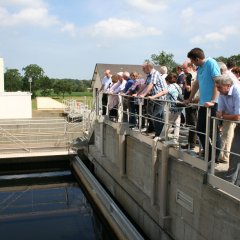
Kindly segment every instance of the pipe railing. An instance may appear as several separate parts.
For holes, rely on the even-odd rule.
[[[83,134],[84,128],[83,130],[84,125],[81,123],[70,123],[63,118],[56,119],[48,118],[42,118],[44,119],[7,120],[9,121],[0,120],[0,128],[1,132],[0,145],[0,151],[5,152],[12,149],[16,152],[17,150],[31,152],[31,149],[45,149],[63,148],[67,150],[71,147],[71,143],[74,139]]]
[[[218,123],[219,119],[211,116],[211,108],[206,108],[206,129],[205,133],[197,131],[194,126],[188,125],[184,126],[180,126],[180,129],[189,130],[189,126],[191,131],[205,136],[205,140],[204,159],[200,159],[201,157],[199,156],[199,161],[204,160],[205,168],[204,166],[204,171],[208,173],[208,182],[212,185],[217,187],[227,192],[236,197],[240,198],[240,192],[238,187],[216,176],[215,175],[215,169],[216,165],[215,161],[216,157],[216,149],[221,150],[216,147],[216,143]],[[139,133],[143,134],[141,130],[142,128],[142,122],[145,117],[145,121],[158,121],[162,122],[166,125],[176,127],[168,118],[170,109],[173,104],[179,103],[178,101],[174,101],[162,100],[155,99],[154,101],[160,104],[164,104],[164,119],[160,120],[153,116],[146,113],[146,115],[143,114],[143,102],[153,101],[148,98],[137,97],[129,96],[121,94],[111,94],[119,97],[120,109],[117,104],[116,109],[121,113],[121,117],[124,114],[128,114],[128,120],[130,116],[134,115],[138,120]],[[138,101],[139,113],[138,115],[136,112],[132,113],[128,112],[122,108],[123,99],[124,97],[131,98]],[[189,104],[186,106],[181,107],[184,108],[193,107],[198,108],[203,106],[197,104]],[[165,128],[165,142],[169,137],[167,129]],[[98,102],[98,110],[100,116],[101,114],[99,106],[99,98],[95,101]],[[118,123],[122,123],[122,117],[118,118]],[[201,146],[199,141],[199,154],[200,156],[201,150]],[[191,165],[198,167],[196,161]],[[213,121],[213,126],[211,130],[211,121]],[[107,110],[108,108],[107,114],[109,113],[108,104],[107,105]],[[211,156],[208,156],[211,148]],[[239,154],[233,153],[229,153],[239,156]],[[197,157],[197,153],[195,156]],[[228,191],[230,188],[230,192]]]

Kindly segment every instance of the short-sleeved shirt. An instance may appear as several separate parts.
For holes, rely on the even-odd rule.
[[[218,101],[218,111],[227,113],[228,114],[236,115],[240,115],[240,84],[235,84],[233,85],[232,85],[227,95],[220,95]]]
[[[158,71],[154,69],[152,69],[152,71],[148,75],[146,81],[146,85],[153,84],[153,87],[149,94],[151,96],[155,95],[160,92],[167,89],[167,85],[166,81],[162,77]],[[157,99],[160,99],[164,100],[165,98],[165,96],[162,96]]]
[[[199,84],[200,98],[200,105],[204,105],[205,102],[210,102],[212,99],[215,83],[213,78],[219,76],[220,76],[220,69],[217,63],[214,59],[210,58],[207,58],[203,65],[198,67],[197,72],[197,79]]]
[[[102,82],[101,80],[103,87],[104,85],[103,90],[103,92],[106,93],[108,89],[112,82],[112,81],[111,77],[109,77],[105,76],[102,80]]]
[[[168,89],[167,100],[172,101],[177,101],[179,95],[182,94],[182,90],[180,86],[176,83],[173,83],[168,85]],[[170,110],[172,112],[181,112],[182,110],[182,108],[178,107],[177,108],[175,103],[171,103]]]

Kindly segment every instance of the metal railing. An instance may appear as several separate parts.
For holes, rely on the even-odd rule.
[[[146,125],[150,121],[156,121],[164,123],[165,126],[172,126],[172,128],[178,127],[182,130],[188,131],[189,129],[197,134],[202,134],[205,139],[205,148],[203,149],[199,140],[198,151],[182,151],[181,146],[181,142],[173,146],[181,151],[180,155],[182,156],[181,160],[186,162],[204,171],[208,174],[208,183],[214,187],[218,188],[226,192],[239,199],[240,199],[240,188],[237,186],[226,180],[222,177],[216,176],[215,172],[215,168],[218,166],[215,161],[216,157],[216,150],[223,150],[216,147],[216,143],[218,123],[219,119],[211,116],[211,108],[206,108],[206,132],[200,132],[196,130],[196,126],[177,126],[172,122],[169,121],[169,116],[170,108],[173,104],[177,104],[178,102],[163,100],[154,100],[154,103],[163,105],[164,111],[164,119],[158,119],[153,115],[148,112],[145,114],[143,114],[143,107],[144,109],[143,100],[147,106],[151,100],[148,98],[143,98],[128,96],[121,94],[110,94],[118,98],[118,104],[114,107],[118,114],[115,120],[116,122],[121,123],[123,122],[123,114],[126,114],[128,118],[128,122],[131,115],[134,115],[137,120],[138,131],[140,135],[141,134],[147,135],[142,131],[142,122],[144,118]],[[124,98],[133,99],[138,102],[138,113],[132,113],[127,110],[123,108],[123,104]],[[96,99],[96,113],[98,116],[102,115],[101,111],[99,106],[101,105],[99,96],[97,94]],[[169,138],[169,133],[168,131],[169,127],[165,127],[163,140],[168,142]],[[193,107],[198,108],[202,106],[195,104],[191,104],[181,107],[184,109],[189,107]],[[106,115],[109,116],[109,103],[105,106],[107,109]],[[187,155],[191,155],[191,158],[187,157]],[[237,153],[230,152],[233,155]],[[239,154],[236,155],[240,158]],[[235,122],[238,124],[240,122]]]
[[[82,135],[84,130],[83,122],[69,122],[64,118],[39,118],[37,119],[25,119],[13,120],[9,119],[0,121],[0,149],[1,153],[31,152],[37,149],[42,149],[42,151],[54,151],[57,149],[64,149],[68,152],[71,147],[71,142],[76,138]]]

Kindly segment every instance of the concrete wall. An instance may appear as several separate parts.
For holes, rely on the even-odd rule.
[[[3,58],[0,58],[0,93],[3,92],[4,92],[4,63]]]
[[[31,95],[30,93],[22,92],[7,92],[1,93],[0,91],[0,110],[1,108],[0,115],[0,119],[15,119],[28,118],[32,118],[32,110]]]
[[[120,147],[119,136],[120,130],[113,124],[103,124],[103,137],[101,138],[100,123],[96,123],[95,128],[95,144],[89,147],[88,155],[94,164],[96,174],[128,213],[141,228],[150,239],[169,239],[167,232],[175,239],[182,240],[192,240],[196,239],[201,240],[208,239],[215,240],[226,240],[239,239],[240,233],[240,201],[206,184],[206,173],[170,155],[168,161],[168,175],[166,201],[166,213],[164,213],[163,203],[164,197],[161,190],[162,164],[162,144],[158,142],[157,149],[157,159],[155,164],[152,159],[152,141],[139,135],[126,135],[125,148]],[[121,171],[121,166],[124,166],[119,157],[119,148],[124,149],[125,175]],[[184,200],[180,202],[176,200],[179,193]],[[103,145],[104,152],[100,151]]]

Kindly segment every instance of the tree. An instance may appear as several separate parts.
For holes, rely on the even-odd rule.
[[[32,96],[34,99],[36,95],[36,91],[40,89],[40,83],[42,79],[43,77],[44,79],[44,70],[39,66],[35,64],[31,64],[21,69],[24,71],[23,86],[23,90],[29,90],[29,80],[30,78],[32,79],[31,86],[32,92]]]
[[[228,60],[230,60],[236,63],[237,66],[240,66],[240,54],[236,55],[234,55],[227,58],[228,57],[219,56],[221,57],[216,57],[215,60],[219,62],[224,62],[226,64]]]
[[[4,83],[5,91],[17,91],[21,90],[22,86],[22,78],[21,74],[20,74],[18,69],[7,69],[7,70],[4,75]]]
[[[62,94],[63,98],[64,98],[65,93],[67,93],[71,94],[72,92],[72,85],[69,81],[65,80],[58,80],[54,83],[53,90],[54,88],[54,93],[58,94],[56,95]]]
[[[154,64],[162,66],[166,66],[170,72],[171,71],[177,66],[177,64],[174,60],[174,55],[170,53],[167,53],[163,51],[162,51],[157,55],[158,54],[153,54],[152,53],[151,58]]]
[[[53,85],[53,82],[49,77],[45,76],[43,77],[38,80],[39,82],[39,88],[41,91],[41,95],[43,96],[47,96],[51,94],[52,89]]]

